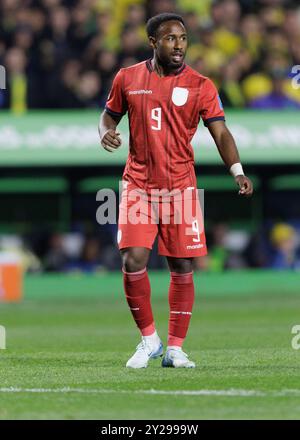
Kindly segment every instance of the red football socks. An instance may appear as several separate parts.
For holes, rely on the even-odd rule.
[[[171,272],[171,279],[169,291],[169,302],[170,310],[169,323],[168,346],[176,346],[180,347],[182,346],[188,330],[193,307],[195,294],[194,291],[193,272],[179,274],[181,273]]]
[[[168,340],[168,346],[182,347],[185,338],[188,330],[193,307],[195,294],[194,291],[193,272],[181,274],[175,272],[171,272],[171,279],[169,291],[169,302],[170,310]],[[145,267],[143,270],[132,273],[126,272],[123,268],[123,273],[124,289],[127,301],[136,324],[143,336],[151,336],[155,331],[155,327],[150,299],[151,289],[147,271]]]
[[[151,335],[155,332],[155,328],[150,299],[151,289],[147,271],[145,267],[143,270],[132,273],[126,272],[123,268],[123,281],[126,298],[132,314],[137,326],[143,336],[147,336]]]

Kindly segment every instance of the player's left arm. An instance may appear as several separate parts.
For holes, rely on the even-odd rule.
[[[233,137],[231,133],[223,120],[217,120],[210,122],[207,126],[213,138],[218,149],[219,153],[221,157],[228,169],[234,177],[236,182],[240,189],[238,194],[248,197],[252,195],[253,191],[253,185],[250,179],[243,174],[243,170],[240,161],[240,159],[237,147]]]

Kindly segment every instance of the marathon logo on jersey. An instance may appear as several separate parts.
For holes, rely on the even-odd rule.
[[[152,94],[152,90],[148,90],[142,89],[141,90],[137,90],[129,91],[129,95],[133,95],[148,94]]]
[[[180,87],[176,87],[173,89],[172,98],[172,102],[177,106],[183,106],[187,101],[189,92],[188,89]]]
[[[196,245],[188,245],[187,244],[186,249],[190,250],[203,248],[203,244],[198,244]]]

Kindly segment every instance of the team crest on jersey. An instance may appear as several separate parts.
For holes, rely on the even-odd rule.
[[[172,101],[176,106],[180,106],[184,105],[187,101],[189,92],[188,89],[179,87],[175,87],[173,90],[172,95]]]

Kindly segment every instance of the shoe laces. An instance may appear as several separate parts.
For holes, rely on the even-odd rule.
[[[172,349],[170,350],[177,354],[178,356],[178,357],[182,359],[187,359],[188,361],[188,355],[184,352],[182,350],[178,350]]]
[[[147,342],[143,340],[137,345],[136,350],[139,351],[146,351],[148,355],[149,354],[152,352],[152,348],[149,344],[145,343]]]

